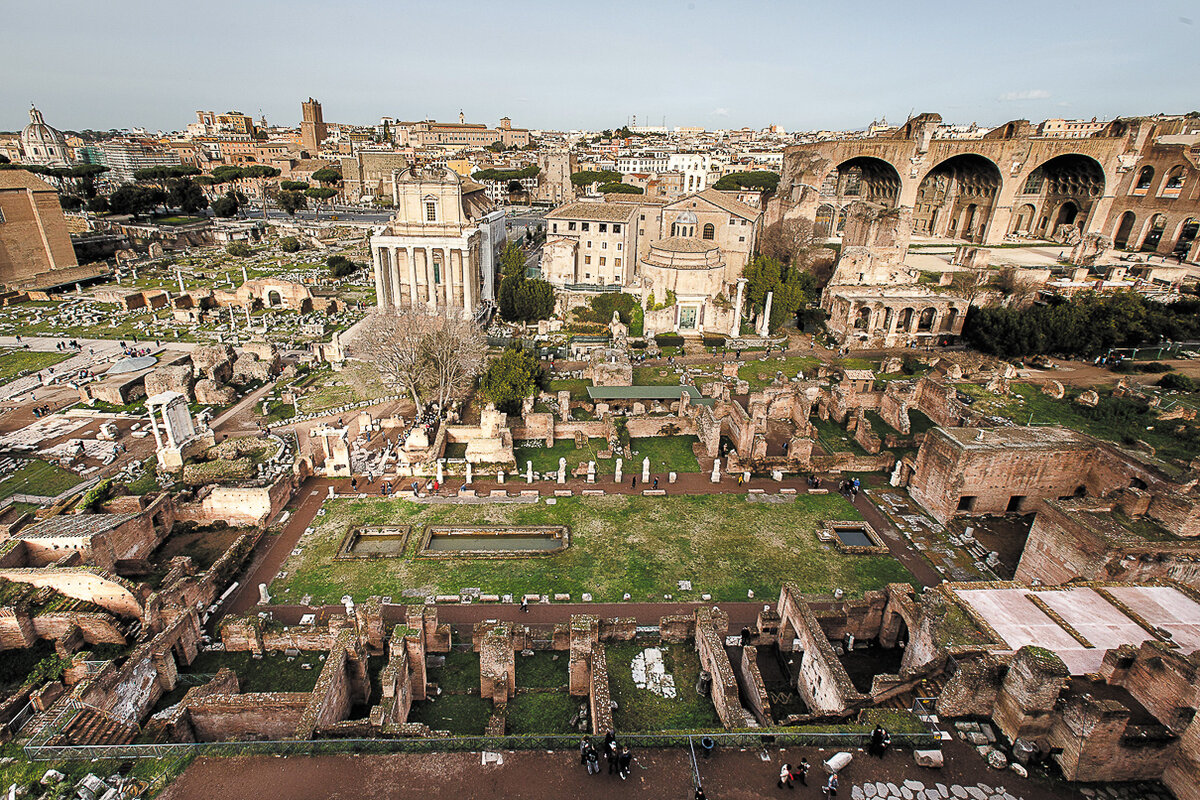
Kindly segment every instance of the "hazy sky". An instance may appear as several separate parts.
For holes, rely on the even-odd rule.
[[[298,124],[301,101],[311,95],[322,102],[326,121],[373,124],[381,117],[455,119],[461,107],[468,120],[494,124],[506,114],[519,126],[568,129],[617,127],[636,113],[639,123],[720,127],[860,128],[881,115],[898,122],[911,112],[938,111],[947,121],[995,124],[1016,118],[1115,116],[1188,111],[1200,106],[1200,4],[1195,0],[958,0],[954,2],[857,0],[706,0],[442,2],[208,0],[197,3],[127,0],[6,0],[0,33],[0,130],[15,130],[27,123],[29,102],[36,102],[50,124],[65,129],[129,127],[175,130],[194,120],[194,110],[239,110],[278,124]]]

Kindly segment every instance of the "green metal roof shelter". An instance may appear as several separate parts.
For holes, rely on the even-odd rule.
[[[691,403],[699,405],[713,405],[713,398],[705,398],[695,386],[586,386],[589,397],[592,401],[630,400],[638,401],[645,400],[658,401],[679,400],[685,392],[689,395]]]

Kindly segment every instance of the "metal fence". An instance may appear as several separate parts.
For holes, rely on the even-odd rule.
[[[60,760],[179,758],[192,756],[215,757],[255,755],[306,755],[539,750],[573,750],[578,748],[580,735],[532,735],[525,735],[371,739],[326,739],[234,742],[116,744],[112,745],[61,745],[49,743],[49,737],[38,737],[39,741],[26,744],[24,751],[28,759],[36,761]],[[845,748],[866,746],[871,732],[810,731],[781,728],[738,731],[639,733],[620,734],[621,743],[637,749],[693,747],[693,738],[711,738],[717,749],[728,747],[761,747],[767,745],[790,745]],[[929,746],[937,740],[934,733],[892,734],[892,744],[914,747]]]

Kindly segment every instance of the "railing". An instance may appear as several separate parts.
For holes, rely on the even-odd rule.
[[[579,735],[511,735],[507,736],[486,736],[379,739],[340,739],[103,745],[51,745],[41,741],[27,743],[24,749],[26,756],[33,761],[62,760],[168,758],[203,756],[362,754],[404,752],[467,752],[517,750],[576,750],[579,744]],[[637,749],[692,747],[694,737],[710,737],[721,747],[759,747],[770,744],[848,748],[864,746],[869,742],[870,732],[828,732],[781,729],[771,730],[756,729],[752,731],[727,732],[631,733],[620,734],[621,743]],[[893,744],[915,747],[932,745],[937,739],[932,733],[918,734],[891,734]]]
[[[36,710],[31,700],[21,710],[17,712],[9,722],[7,726],[10,733],[14,736],[18,734],[32,718],[36,712]]]

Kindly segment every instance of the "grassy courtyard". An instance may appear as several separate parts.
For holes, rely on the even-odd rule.
[[[27,463],[0,482],[0,500],[16,494],[26,494],[53,497],[75,486],[81,482],[80,478],[73,473],[38,459]]]
[[[276,603],[291,604],[309,595],[313,604],[337,603],[346,593],[361,601],[372,595],[400,597],[456,593],[467,587],[495,594],[570,593],[575,600],[588,591],[597,602],[622,600],[626,592],[634,602],[660,600],[668,593],[677,599],[698,600],[705,591],[718,600],[745,600],[749,589],[759,598],[773,599],[783,581],[794,581],[806,592],[820,593],[842,588],[853,595],[912,578],[902,566],[889,556],[846,555],[817,540],[815,531],[825,519],[859,519],[857,511],[839,495],[800,495],[791,503],[750,502],[742,495],[644,497],[624,496],[559,498],[555,504],[426,505],[399,499],[350,499],[326,501],[326,514],[315,519],[315,533],[299,555],[291,555],[269,590]],[[563,552],[541,557],[505,559],[416,559],[423,526],[431,524],[566,525],[571,529],[571,545]],[[391,524],[415,526],[402,557],[367,561],[333,561],[340,542],[350,526]],[[691,581],[692,590],[679,590],[678,581]]]
[[[699,656],[693,648],[681,645],[655,645],[663,654],[664,667],[673,680],[676,696],[672,698],[659,695],[635,683],[632,670],[633,658],[648,648],[639,644],[624,644],[608,647],[606,652],[609,674],[611,698],[618,704],[612,717],[617,731],[647,731],[721,729],[721,724],[711,700],[706,696],[699,695],[695,690],[700,670]]]
[[[0,353],[0,384],[6,384],[22,374],[43,369],[57,364],[70,357],[73,353],[47,352],[41,352],[25,350],[8,350]]]

